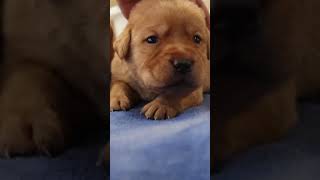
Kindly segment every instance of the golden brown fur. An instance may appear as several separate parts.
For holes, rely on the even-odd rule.
[[[209,33],[202,10],[193,3],[186,0],[174,0],[170,1],[164,0],[145,0],[138,3],[131,13],[127,26],[117,39],[114,44],[115,53],[111,68],[112,74],[112,80],[110,96],[110,110],[126,110],[130,108],[141,99],[146,100],[151,102],[144,106],[142,111],[147,118],[158,119],[164,119],[174,117],[188,108],[192,106],[199,105],[202,101],[203,91],[209,91],[209,85],[210,73],[208,57],[209,58],[210,41]],[[192,70],[186,74],[181,74],[177,73],[172,64],[175,58],[183,58],[192,61]],[[145,41],[150,35],[155,35],[159,37],[159,42],[155,44],[149,44]],[[193,42],[193,37],[196,33],[200,34],[202,41],[199,45]]]

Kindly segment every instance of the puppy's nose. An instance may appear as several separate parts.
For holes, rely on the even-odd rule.
[[[192,64],[193,64],[191,60],[189,59],[176,59],[173,61],[173,65],[176,71],[180,73],[184,73],[183,74],[187,73],[191,71]]]

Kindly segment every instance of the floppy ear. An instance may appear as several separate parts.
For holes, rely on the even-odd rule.
[[[119,57],[121,59],[125,59],[128,53],[130,48],[131,34],[131,28],[127,25],[126,27],[116,40],[113,45],[114,50]]]
[[[110,61],[111,62],[113,58],[114,53],[113,50],[113,46],[114,36],[113,32],[112,23],[110,23],[109,30],[109,36],[110,34],[109,41],[109,47]]]
[[[210,44],[210,32],[208,29],[208,35],[207,48],[207,57],[209,61],[210,59],[210,53],[211,49]]]

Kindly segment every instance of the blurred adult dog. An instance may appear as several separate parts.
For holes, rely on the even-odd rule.
[[[235,37],[230,44],[231,48],[220,48],[228,38],[220,38],[226,33],[226,29],[216,29],[217,43],[217,60],[216,88],[213,117],[217,120],[214,124],[212,144],[214,144],[213,153],[214,159],[218,161],[228,160],[236,154],[254,145],[274,141],[284,136],[297,123],[297,100],[301,98],[309,98],[316,99],[320,95],[320,25],[318,17],[320,16],[320,1],[312,0],[301,1],[297,0],[268,0],[264,1],[256,1],[258,8],[240,9],[235,8],[231,9],[229,16],[232,15],[236,18],[242,15],[247,15],[242,19],[233,22],[241,22],[242,26],[235,24],[230,34],[225,35]],[[229,7],[216,6],[216,22],[226,21],[222,17]],[[253,25],[251,31],[244,24]],[[223,56],[222,52],[226,52]]]
[[[6,157],[17,154],[42,153],[50,155],[60,151],[73,142],[74,138],[81,140],[79,135],[84,134],[97,123],[103,123],[102,119],[106,117],[106,99],[108,67],[107,58],[108,51],[107,40],[108,31],[107,27],[108,3],[103,0],[66,0],[62,1],[40,0],[2,0],[2,30],[1,34],[3,54],[1,64],[0,124],[0,154]]]
[[[209,90],[210,69],[209,64],[209,53],[210,45],[209,31],[206,25],[204,13],[196,4],[187,0],[142,0],[131,11],[127,26],[114,43],[114,48],[115,52],[111,67],[112,79],[110,97],[110,111],[119,110],[127,110],[140,100],[152,101],[143,107],[142,112],[147,118],[156,119],[165,119],[174,117],[188,108],[194,106],[199,105],[203,99],[203,92]]]

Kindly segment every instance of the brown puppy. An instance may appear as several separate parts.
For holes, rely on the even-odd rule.
[[[131,13],[126,27],[114,44],[115,53],[111,68],[112,74],[112,79],[110,97],[110,111],[119,110],[126,110],[130,108],[141,99],[145,100],[152,101],[143,107],[142,112],[147,118],[158,119],[164,119],[174,117],[186,109],[193,106],[199,105],[203,99],[203,92],[209,90],[210,71],[208,57],[209,59],[209,31],[206,25],[204,13],[197,5],[187,0],[143,0],[137,4]]]
[[[319,71],[320,65],[320,26],[318,17],[320,16],[320,2],[316,0],[307,0],[303,1],[297,0],[267,0],[261,2],[261,8],[256,13],[261,24],[256,28],[258,32],[242,39],[234,49],[239,51],[230,52],[237,58],[221,59],[218,58],[217,71],[216,97],[214,102],[216,110],[213,114],[217,121],[214,125],[214,135],[212,140],[214,145],[214,158],[217,160],[225,160],[253,145],[270,142],[279,138],[286,134],[296,124],[297,116],[296,102],[298,98],[305,97],[310,97],[314,98],[320,94],[320,75]],[[237,64],[236,68],[232,68],[233,64]]]
[[[1,70],[0,119],[0,155],[9,156],[13,154],[38,153],[52,154],[63,149],[76,139],[80,140],[79,135],[86,134],[90,126],[106,117],[106,90],[108,85],[106,76],[107,72],[107,56],[108,52],[107,41],[107,16],[108,10],[107,3],[103,0],[69,0],[61,1],[39,0],[1,0],[3,9],[1,38],[4,52],[2,59]]]

